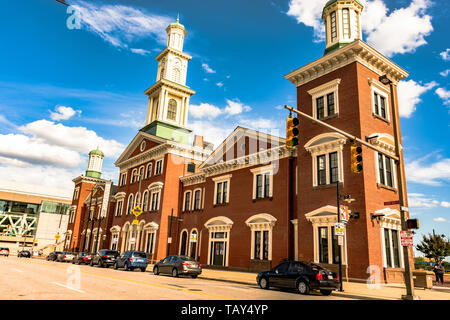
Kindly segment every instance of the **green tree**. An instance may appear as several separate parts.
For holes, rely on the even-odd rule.
[[[428,234],[428,236],[424,235],[422,241],[416,247],[416,249],[424,254],[428,258],[433,259],[440,262],[444,260],[448,256],[450,255],[450,242],[448,238],[444,235],[436,235],[433,229],[433,234]]]

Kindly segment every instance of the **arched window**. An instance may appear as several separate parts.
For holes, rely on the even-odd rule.
[[[137,180],[139,181],[143,179],[144,177],[144,166],[142,166],[139,170],[139,175]]]
[[[142,209],[144,212],[147,211],[148,203],[148,191],[145,191],[143,195],[143,207]]]
[[[179,83],[181,80],[181,73],[180,69],[176,68],[174,69],[173,70],[173,81]]]
[[[133,196],[131,193],[128,200],[127,213],[127,215],[131,214],[131,212],[133,204]]]
[[[140,199],[140,194],[138,193],[136,193],[135,200],[135,206],[139,205],[140,206],[141,206]]]
[[[196,259],[197,253],[196,247],[197,249],[197,230],[193,229],[191,232],[189,242],[189,256],[194,259]]]
[[[176,121],[177,109],[177,103],[174,99],[170,99],[168,105],[167,119],[169,120]]]
[[[185,256],[187,252],[187,238],[188,234],[186,230],[184,230],[181,235],[180,250],[180,255]]]
[[[151,177],[152,168],[152,164],[150,162],[147,167],[146,176],[147,179]]]

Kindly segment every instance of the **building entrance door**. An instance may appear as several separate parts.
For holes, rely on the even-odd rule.
[[[223,266],[224,264],[224,242],[214,242],[213,262],[213,265]]]

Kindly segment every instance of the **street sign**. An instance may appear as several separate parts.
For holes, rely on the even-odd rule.
[[[192,233],[190,237],[190,241],[193,242],[197,242],[197,234],[193,233]]]
[[[134,238],[130,238],[129,243],[131,244],[135,244],[136,243],[136,239]]]
[[[345,234],[345,227],[343,223],[337,223],[334,225],[334,229],[335,235],[342,236]]]
[[[342,236],[338,236],[338,244],[339,246],[343,246],[343,241],[344,237]]]
[[[401,201],[398,200],[394,201],[384,202],[384,205],[393,205],[400,204],[400,202]]]
[[[410,231],[400,231],[401,243],[402,246],[413,246],[413,233]]]
[[[138,225],[139,224],[139,220],[135,219],[134,219],[132,223],[134,225]]]
[[[349,219],[349,213],[348,206],[342,205],[340,207],[340,218],[341,222],[347,223]]]
[[[168,243],[172,243],[172,238],[170,236],[168,239]]]
[[[401,209],[402,211],[409,212],[409,208],[407,207],[402,206]]]
[[[57,241],[60,237],[60,235],[58,234],[57,235],[56,233],[55,238]]]
[[[118,242],[118,238],[113,238],[113,244],[116,244]]]
[[[142,214],[143,211],[142,210],[139,206],[140,205],[136,205],[132,211],[133,214],[137,217],[141,214]]]

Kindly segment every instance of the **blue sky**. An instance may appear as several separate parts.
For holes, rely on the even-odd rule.
[[[153,59],[165,46],[165,27],[179,15],[188,32],[183,49],[194,57],[189,64],[187,84],[197,92],[191,100],[190,128],[217,144],[238,125],[284,135],[284,104],[295,105],[296,91],[293,85],[284,78],[285,74],[322,56],[324,47],[320,12],[326,0],[182,1],[121,0],[107,1],[68,1],[82,12],[81,29],[69,29],[66,22],[71,16],[65,6],[53,0],[1,1],[0,6],[0,146],[0,178],[67,188],[72,188],[71,179],[85,170],[88,151],[98,146],[107,154],[104,163],[104,177],[116,180],[118,175],[113,163],[144,122],[147,106],[144,90],[152,85],[156,78],[157,62]],[[449,101],[450,45],[448,39],[450,5],[445,1],[413,0],[366,0],[362,24],[366,41],[409,72],[411,76],[400,84],[399,91],[402,130],[406,162],[410,211],[421,220],[420,234],[435,231],[450,235],[450,190]]]

